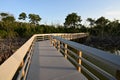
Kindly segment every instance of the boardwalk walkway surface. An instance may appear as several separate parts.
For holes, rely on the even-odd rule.
[[[27,80],[88,80],[80,73],[79,73],[71,63],[63,57],[63,55],[59,52],[51,45],[50,44],[49,40],[45,41],[43,41],[37,42],[35,44],[34,51],[31,64],[28,72]]]

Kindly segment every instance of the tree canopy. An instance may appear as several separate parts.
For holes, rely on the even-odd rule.
[[[14,22],[15,20],[14,16],[7,13],[0,13],[1,17],[1,20],[7,22]]]
[[[41,19],[39,15],[35,14],[29,14],[29,20],[30,18],[29,22],[33,24],[38,24],[38,23]]]
[[[14,16],[7,16],[7,17],[2,19],[2,21],[8,22],[6,21],[10,22],[14,22],[15,20]]]
[[[102,16],[102,17],[99,18],[94,22],[98,25],[102,25],[102,26],[107,24],[109,21],[109,20]]]
[[[102,16],[103,17],[101,17],[97,19],[87,18],[87,22],[88,21],[90,26],[93,26],[91,27],[86,27],[86,26],[81,24],[81,16],[79,16],[75,13],[68,14],[65,19],[65,22],[63,27],[62,25],[57,27],[54,25],[40,25],[39,22],[41,21],[41,17],[37,14],[33,14],[33,13],[28,14],[28,16],[29,22],[26,21],[24,24],[24,22],[20,22],[15,20],[14,16],[8,13],[0,13],[0,19],[1,17],[0,24],[0,36],[3,38],[7,37],[5,36],[17,37],[17,36],[21,37],[25,37],[30,36],[36,33],[55,33],[59,32],[68,33],[87,32],[91,34],[90,35],[98,36],[102,37],[107,36],[120,36],[120,25],[119,20],[117,20],[111,21]],[[25,20],[27,17],[26,13],[24,12],[23,12],[19,14],[19,19]],[[36,25],[31,25],[34,24]]]
[[[95,23],[95,20],[91,18],[87,18],[87,21],[91,24],[88,24],[92,27]]]
[[[22,12],[23,13],[19,14],[19,18],[17,19],[22,20],[20,19],[25,20],[27,17],[26,13]]]
[[[69,13],[65,19],[64,27],[65,25],[65,27],[78,28],[76,27],[80,26],[80,22],[82,21],[81,18],[81,16],[79,16],[75,13],[71,13],[70,15]]]
[[[9,16],[8,15],[8,13],[0,13],[1,17]]]

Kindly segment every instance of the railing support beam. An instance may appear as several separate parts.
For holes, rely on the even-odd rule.
[[[59,52],[60,50],[60,41],[57,41],[57,48]]]
[[[68,47],[66,43],[65,45],[65,57],[67,60],[67,52],[68,54],[67,47]]]
[[[82,57],[82,51],[78,51],[78,56],[81,57]],[[82,62],[80,58],[78,60],[78,64],[81,65],[81,61]],[[79,65],[78,68],[77,68],[80,73],[81,71],[81,67]]]

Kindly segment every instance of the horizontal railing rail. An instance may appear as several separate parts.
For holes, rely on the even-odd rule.
[[[106,78],[110,80],[117,80],[117,79],[119,80],[120,78],[120,56],[117,56],[104,51],[100,50],[90,47],[80,44],[79,44],[75,42],[66,40],[62,38],[54,36],[51,36],[51,43],[59,50],[57,51],[61,51],[64,55],[66,59],[68,57],[73,63],[77,65],[78,72],[79,71],[81,71],[82,70],[88,74],[92,79],[96,80],[100,80],[100,77],[96,76],[95,73],[91,73],[93,72],[88,69],[87,68],[89,67],[84,67],[82,64],[82,62],[88,65],[93,69],[95,70]],[[114,76],[105,70],[100,67],[83,57],[81,56],[85,54],[85,56],[91,57],[95,59],[96,60],[108,65],[111,67],[113,67],[115,71],[115,76]],[[74,52],[74,50],[67,48],[70,47],[78,51],[76,52],[78,53]],[[74,55],[74,57],[71,57],[71,55]],[[76,60],[77,58],[77,62]],[[98,63],[100,62],[96,62]]]
[[[47,40],[49,39],[51,35],[55,36],[59,36],[63,38],[63,37],[67,39],[68,40],[73,39],[77,38],[75,39],[79,38],[84,37],[89,35],[86,33],[66,33],[68,34],[64,33],[61,33],[57,34],[59,33],[55,33],[53,34],[36,34],[34,35],[25,43],[10,57],[2,64],[0,66],[0,80],[25,80],[27,75],[28,70],[31,60],[34,47],[34,44],[36,41]],[[74,37],[75,36],[77,37]]]
[[[30,51],[28,51],[32,49],[30,48],[34,47],[32,45],[34,42],[34,37],[36,36],[33,36],[21,47],[9,58],[1,65],[0,66],[0,80],[11,80],[18,79],[16,78],[20,75],[19,74],[22,76],[18,78],[22,78],[23,77],[25,72],[24,71],[24,64],[25,66],[28,61],[29,63],[28,58],[25,62],[24,58],[28,55],[26,54],[29,54]]]

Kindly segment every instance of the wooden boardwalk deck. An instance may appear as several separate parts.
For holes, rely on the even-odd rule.
[[[27,79],[28,80],[88,80],[83,76],[85,75],[83,75],[77,71],[73,65],[67,60],[63,57],[63,55],[59,52],[52,46],[50,44],[49,40],[45,41],[43,41],[37,42],[35,44],[34,51],[31,64],[28,72]]]

